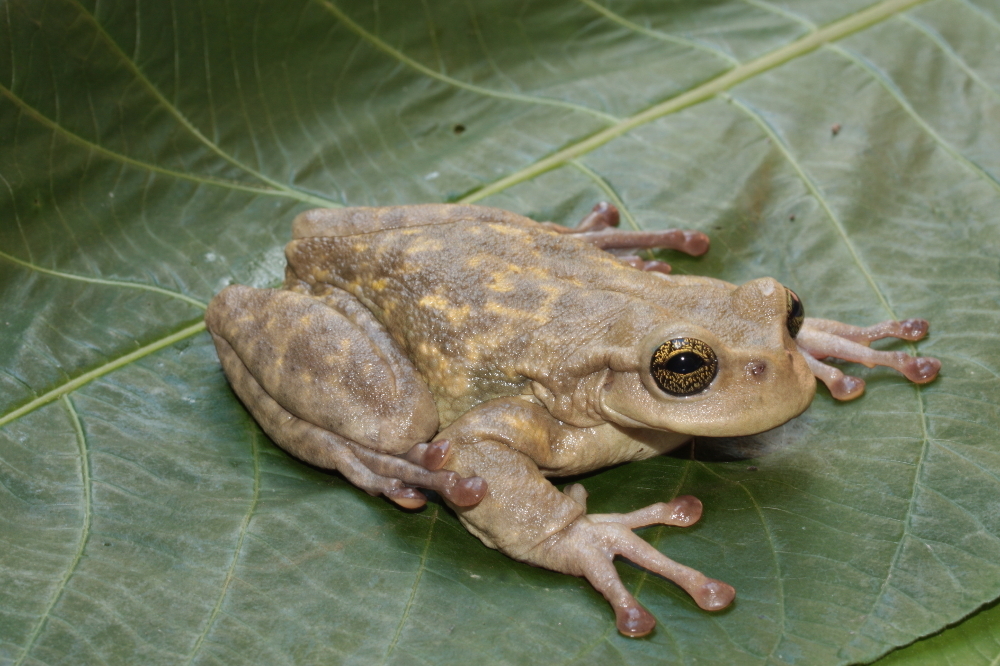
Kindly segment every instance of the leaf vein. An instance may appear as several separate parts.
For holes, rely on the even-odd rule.
[[[0,416],[0,427],[58,399],[62,396],[70,393],[92,381],[128,364],[182,340],[202,332],[206,329],[203,319],[198,322],[172,334],[163,337],[120,357],[84,373],[57,386],[31,401],[7,413]]]
[[[611,200],[625,218],[629,225],[635,230],[640,230],[638,224],[628,208],[617,192],[606,179],[595,172],[587,166],[578,160],[570,160],[569,165],[581,172],[593,181]]]
[[[70,141],[110,159],[144,170],[183,180],[266,196],[276,196],[290,198],[315,205],[336,206],[336,202],[309,195],[290,189],[273,189],[243,184],[233,181],[208,176],[196,175],[173,170],[129,157],[123,154],[112,151],[71,132],[57,122],[45,116],[29,105],[5,86],[0,85],[0,92],[34,120]]]
[[[426,76],[455,87],[486,96],[534,104],[555,106],[586,113],[609,123],[615,123],[619,121],[618,117],[581,105],[552,98],[500,91],[465,82],[432,69],[408,56],[377,37],[352,20],[336,5],[328,0],[314,0],[331,14],[347,28],[372,46],[392,57],[404,65],[408,66]]]
[[[731,65],[739,65],[739,60],[731,55],[721,50],[694,40],[680,37],[646,27],[629,20],[604,6],[594,0],[577,0],[599,13],[609,20],[620,25],[633,32],[647,36],[657,40],[669,42],[703,51],[726,61]]]
[[[421,556],[408,599],[394,634],[383,658],[382,663],[387,663],[398,643],[413,606],[422,576],[427,567],[428,555],[434,531],[438,518],[438,509],[435,505],[434,513],[430,518],[428,530]]]
[[[314,203],[323,202],[317,198],[280,183],[243,163],[223,150],[217,143],[206,136],[175,106],[167,99],[134,62],[125,54],[99,21],[76,0],[64,0],[69,4],[93,27],[97,34],[135,78],[180,125],[212,152],[225,161],[263,182],[293,198]]]
[[[53,610],[65,591],[69,581],[79,565],[90,536],[92,512],[91,482],[89,460],[89,451],[85,434],[78,414],[68,395],[62,395],[60,398],[70,418],[77,441],[79,452],[82,498],[83,520],[75,553],[64,574],[31,632],[13,666],[21,666],[27,658],[37,641],[48,619],[53,616]]]
[[[881,87],[893,97],[904,111],[944,150],[955,160],[986,181],[1000,193],[1000,181],[978,164],[964,155],[941,136],[913,107],[902,92],[886,73],[865,57],[850,51],[838,45],[829,45],[830,49],[864,69]]]
[[[0,258],[33,271],[51,276],[70,280],[107,286],[135,289],[157,293],[184,301],[202,310],[207,309],[207,304],[199,300],[187,296],[178,292],[151,285],[126,281],[84,276],[43,268],[0,251]]]
[[[778,556],[779,550],[768,522],[764,514],[763,509],[752,492],[742,482],[724,477],[716,471],[701,461],[696,461],[704,470],[723,481],[734,485],[740,488],[750,501],[759,520],[772,552],[775,573],[773,581],[776,587],[777,609],[781,619],[780,625],[772,647],[765,660],[771,660],[780,646],[787,630],[788,619],[786,615],[784,581],[782,575],[781,563]]]
[[[811,21],[795,13],[772,4],[763,0],[740,0],[746,4],[757,7],[771,13],[782,16],[798,23],[812,32],[817,30],[818,26]]]
[[[698,86],[621,121],[601,131],[558,151],[500,179],[473,191],[459,199],[459,203],[473,203],[551,170],[594,150],[640,126],[705,101],[742,82],[832,42],[881,22],[902,11],[929,0],[883,0],[883,1],[833,23],[773,51],[736,67]]]
[[[944,38],[938,31],[919,19],[906,15],[901,15],[900,18],[929,38],[972,79],[994,96],[1000,98],[1000,91],[996,90],[975,71],[965,60]]]
[[[235,577],[235,572],[246,535],[249,531],[250,523],[258,505],[260,496],[261,478],[259,447],[259,431],[253,426],[248,426],[250,430],[251,446],[251,455],[253,463],[253,482],[252,497],[241,524],[232,559],[226,573],[217,601],[210,614],[204,629],[197,639],[188,658],[185,663],[189,666],[197,656],[204,642],[214,626],[230,587]]]

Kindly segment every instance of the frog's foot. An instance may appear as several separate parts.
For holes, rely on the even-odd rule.
[[[653,231],[631,231],[618,229],[620,218],[619,212],[615,206],[606,202],[599,202],[593,209],[575,228],[569,228],[547,222],[546,227],[561,233],[571,234],[575,237],[588,241],[602,249],[616,252],[620,251],[633,252],[645,249],[671,249],[680,251],[693,256],[700,256],[709,250],[710,241],[706,235],[698,231],[677,229]],[[643,270],[661,270],[656,268]]]
[[[406,454],[402,457],[393,456],[374,451],[357,443],[349,442],[355,455],[369,471],[387,481],[388,490],[378,487],[378,491],[404,508],[421,508],[426,502],[426,497],[413,486],[436,491],[458,507],[474,506],[486,495],[487,482],[479,476],[461,477],[456,471],[440,470],[443,460],[437,467],[427,468],[418,461],[409,460]],[[433,461],[438,457],[439,441],[427,445],[434,453],[424,458]],[[350,479],[356,485],[370,492],[367,488]],[[445,460],[448,443],[444,440]]]
[[[670,559],[631,531],[636,528],[656,524],[683,526],[694,524],[701,516],[702,506],[700,501],[690,496],[681,496],[671,502],[659,503],[625,514],[593,514],[581,516],[564,529],[550,537],[529,554],[528,560],[546,567],[585,577],[608,601],[615,610],[617,628],[624,636],[640,637],[649,633],[655,627],[655,619],[624,587],[613,564],[614,558],[619,555],[678,584],[704,610],[720,610],[729,605],[735,596],[735,590],[730,586]],[[586,491],[578,484],[573,484],[563,491],[574,500],[585,505]]]
[[[864,380],[847,375],[820,360],[829,357],[860,363],[868,367],[879,365],[893,368],[915,383],[923,384],[931,381],[936,377],[941,365],[938,359],[930,357],[914,357],[902,352],[888,352],[872,350],[868,347],[872,341],[890,337],[912,341],[921,340],[927,333],[928,323],[920,318],[901,321],[885,321],[869,327],[857,327],[830,320],[806,318],[796,338],[796,342],[814,375],[826,384],[833,397],[839,400],[851,400],[863,394],[865,386]]]
[[[429,472],[442,483],[438,486],[423,485],[423,487],[437,491],[456,506],[469,507],[478,504],[486,494],[489,485],[484,479],[478,476],[463,478],[455,472],[447,471],[440,471],[451,455],[451,446],[449,440],[437,440],[432,442],[418,443],[400,457]]]

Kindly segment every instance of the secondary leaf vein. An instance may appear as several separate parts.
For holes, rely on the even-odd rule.
[[[207,137],[184,116],[179,109],[170,102],[128,56],[123,51],[91,13],[76,0],[64,0],[74,7],[87,22],[92,25],[97,34],[130,72],[169,114],[174,117],[181,126],[200,142],[223,160],[276,189],[284,192],[291,197],[324,205],[325,201],[280,183],[243,163],[223,150],[219,145]]]
[[[386,664],[397,645],[414,603],[422,576],[426,568],[428,555],[433,536],[434,528],[437,522],[439,509],[435,506],[433,513],[430,517],[430,523],[418,567],[407,602],[392,639],[381,662]]]
[[[0,258],[33,271],[51,276],[70,280],[107,286],[135,289],[157,293],[184,301],[202,310],[207,309],[207,304],[201,301],[177,292],[148,284],[128,282],[128,281],[89,277],[43,268],[0,251]]]
[[[687,39],[648,28],[631,21],[593,0],[577,0],[604,16],[606,18],[634,32],[662,41],[674,43],[703,51],[726,61],[731,65],[739,65],[739,60],[721,50],[699,42],[695,40]]]
[[[82,558],[83,553],[89,539],[92,514],[91,483],[88,446],[79,416],[70,398],[66,394],[60,397],[70,418],[77,441],[79,451],[82,498],[83,520],[75,553],[62,578],[50,598],[48,603],[40,616],[13,666],[21,666],[29,655],[47,621],[52,615],[54,608],[63,594],[70,579],[76,570]]]
[[[399,51],[363,28],[349,17],[336,5],[328,0],[313,0],[337,18],[344,26],[374,47],[424,75],[450,85],[486,96],[528,103],[561,107],[589,114],[610,123],[619,122],[618,117],[581,105],[556,99],[495,90],[462,81],[432,69]]]
[[[5,414],[0,417],[0,427],[20,417],[50,403],[98,378],[168,346],[204,331],[206,327],[203,319],[198,322],[172,334],[159,339],[131,352],[80,375],[57,386],[31,401]]]
[[[228,568],[216,603],[205,625],[203,632],[199,635],[185,664],[190,666],[198,654],[204,642],[214,626],[230,587],[235,577],[235,572],[244,541],[249,529],[250,523],[259,502],[261,481],[259,442],[259,431],[251,425],[250,429],[251,447],[251,454],[253,465],[253,482],[252,497],[241,524],[232,559]]]
[[[957,161],[986,181],[1000,193],[1000,181],[978,164],[965,156],[947,141],[916,111],[904,95],[887,74],[877,67],[867,58],[836,45],[830,45],[830,49],[866,70],[897,102],[912,119],[943,149]]]

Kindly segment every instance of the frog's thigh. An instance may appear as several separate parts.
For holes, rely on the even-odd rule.
[[[358,305],[346,314],[312,297],[283,290],[260,290],[233,284],[214,298],[206,314],[206,323],[214,335],[226,341],[247,371],[246,380],[259,384],[264,393],[297,418],[375,450],[393,454],[403,453],[416,443],[430,439],[438,428],[437,412],[430,393],[410,363],[369,312]],[[247,402],[239,386],[233,382],[235,390]]]

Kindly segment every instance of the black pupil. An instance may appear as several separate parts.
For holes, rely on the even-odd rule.
[[[801,302],[797,297],[793,295],[792,298],[791,311],[789,314],[790,318],[794,319],[803,315],[803,310]]]
[[[697,370],[705,365],[704,359],[696,353],[685,351],[670,357],[666,364],[666,369],[674,373],[681,374],[688,374]]]

